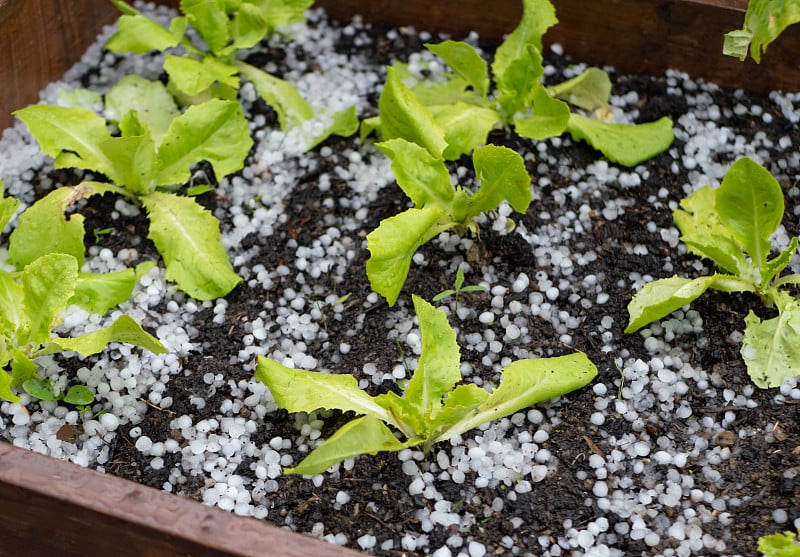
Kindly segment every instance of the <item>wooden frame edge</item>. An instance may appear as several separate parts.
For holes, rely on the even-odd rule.
[[[360,553],[272,525],[263,520],[241,517],[197,502],[0,442],[0,554],[32,557],[106,555],[117,557],[170,557],[179,555],[222,557],[357,557]]]

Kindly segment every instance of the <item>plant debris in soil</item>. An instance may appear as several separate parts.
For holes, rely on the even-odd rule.
[[[334,138],[304,154],[278,128],[274,112],[245,84],[240,95],[256,142],[245,169],[198,199],[221,220],[223,239],[243,283],[224,299],[197,303],[174,289],[158,266],[142,278],[131,300],[120,306],[172,350],[159,357],[122,344],[92,358],[41,357],[42,375],[88,385],[98,396],[92,412],[30,399],[0,405],[0,432],[8,442],[377,555],[597,555],[752,555],[759,536],[800,526],[800,388],[794,379],[774,390],[759,390],[751,383],[739,353],[745,314],[764,311],[753,296],[713,293],[632,335],[624,335],[631,295],[647,281],[676,274],[690,278],[709,271],[708,263],[686,253],[670,216],[680,199],[705,184],[718,184],[731,162],[746,154],[767,167],[783,186],[788,211],[774,241],[783,248],[799,233],[800,95],[752,96],[693,81],[677,71],[653,78],[611,73],[617,120],[644,122],[668,115],[675,123],[676,141],[668,151],[633,169],[619,168],[568,136],[538,142],[522,139],[505,129],[489,138],[522,154],[532,177],[534,200],[524,216],[505,206],[480,220],[480,239],[445,233],[419,250],[398,303],[391,308],[371,290],[365,274],[366,234],[410,204],[393,180],[387,159],[367,140]],[[390,391],[416,366],[420,345],[410,294],[429,299],[451,286],[459,266],[471,283],[488,289],[440,301],[458,335],[464,381],[487,386],[499,382],[501,368],[512,360],[584,351],[600,370],[597,379],[584,389],[478,428],[425,454],[411,450],[348,459],[325,474],[309,477],[281,475],[352,416],[326,411],[293,415],[277,408],[268,390],[252,378],[257,354],[299,367],[355,375],[370,395]],[[430,59],[421,44],[440,37],[352,22],[340,24],[313,10],[308,26],[256,47],[248,60],[294,83],[310,101],[337,109],[356,103],[361,118],[374,115],[387,63]],[[87,218],[87,270],[110,271],[157,258],[139,209],[108,194],[78,208]],[[28,205],[51,189],[91,177],[76,171],[55,170],[20,123],[0,141],[0,172],[8,192]],[[106,32],[64,79],[42,92],[44,102],[56,103],[59,89],[85,87],[102,93],[130,71],[158,80],[162,61],[158,55],[126,56],[102,52]],[[557,83],[585,68],[554,46],[546,54],[546,79]],[[61,334],[80,334],[110,320],[70,307]],[[474,179],[468,158],[452,165],[462,184]],[[210,169],[200,167],[195,175],[216,184]],[[149,8],[155,16],[168,21],[168,10]],[[112,225],[110,234],[90,233]],[[800,272],[797,256],[790,269]]]

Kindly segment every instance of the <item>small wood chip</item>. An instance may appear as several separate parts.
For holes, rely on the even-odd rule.
[[[56,438],[59,440],[74,444],[76,442],[83,432],[82,426],[69,424],[65,424],[59,428],[56,434]]]
[[[737,436],[734,432],[728,431],[721,431],[716,437],[714,442],[718,446],[724,447],[728,447],[733,446],[736,442]]]

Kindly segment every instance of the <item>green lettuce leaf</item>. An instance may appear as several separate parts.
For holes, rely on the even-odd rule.
[[[134,269],[130,268],[117,272],[101,274],[91,273],[79,273],[77,280],[74,294],[70,301],[71,304],[75,304],[92,313],[103,315],[111,308],[130,298],[136,283],[136,275]]]
[[[66,308],[74,293],[78,275],[78,264],[74,257],[64,254],[53,253],[42,256],[26,266],[21,274],[21,282],[24,294],[24,304],[27,334],[18,340],[23,344],[42,345],[48,342],[51,330],[55,325],[60,315]]]
[[[134,111],[138,124],[148,129],[152,140],[156,146],[160,145],[163,138],[166,134],[172,120],[179,116],[180,112],[172,96],[161,82],[148,80],[140,76],[134,74],[122,78],[107,94],[105,98],[105,106],[116,118],[109,119],[119,121],[130,111]]]
[[[745,329],[741,353],[752,381],[760,388],[769,388],[778,387],[788,378],[800,375],[800,306],[800,302],[794,300],[783,308],[778,316],[771,319],[761,320],[751,310],[745,318]]]
[[[750,0],[745,17],[743,29],[726,33],[723,48],[724,54],[736,57],[743,61],[747,57],[748,48],[750,48],[752,59],[759,63],[761,56],[766,50],[768,45],[778,38],[781,33],[788,27],[800,21],[800,0]]]
[[[562,135],[567,129],[571,114],[569,108],[565,102],[551,96],[542,85],[537,84],[534,88],[532,98],[532,112],[516,116],[513,120],[516,132],[523,137],[541,140]]]
[[[747,157],[743,157],[734,162],[724,177],[721,186],[717,189],[715,207],[720,219],[752,259],[754,265],[760,267],[765,264],[770,250],[769,238],[780,225],[784,211],[784,202],[782,190],[777,181],[767,170]]]
[[[607,123],[572,113],[567,128],[574,139],[586,141],[590,145],[601,152],[610,160],[628,167],[632,167],[651,158],[667,149],[671,145],[674,138],[672,127],[672,121],[668,118],[664,117],[654,122],[634,125]]]
[[[398,451],[413,444],[400,442],[388,427],[380,420],[371,416],[366,416],[351,421],[340,428],[337,432],[318,447],[296,467],[288,467],[283,470],[284,474],[302,474],[309,475],[320,474],[332,466],[349,457],[364,454],[369,454],[373,455],[383,451]]]
[[[427,43],[423,46],[444,60],[447,65],[459,76],[465,80],[481,97],[486,98],[488,94],[490,85],[488,74],[488,67],[486,62],[470,44],[462,41],[452,41],[448,40],[437,44]]]
[[[118,24],[118,31],[110,37],[105,46],[110,51],[119,53],[126,52],[141,54],[153,51],[162,51],[180,44],[186,31],[187,21],[185,17],[176,17],[171,22],[168,30],[158,23],[133,10],[133,14],[126,14],[119,17]]]
[[[641,290],[635,294],[628,306],[628,310],[630,318],[629,323],[624,332],[629,333],[634,332],[646,325],[668,315],[699,297],[714,284],[715,276],[705,276],[694,279],[688,279],[674,276],[670,278],[661,279],[645,284]]]
[[[201,207],[191,198],[156,192],[138,198],[149,213],[150,223],[149,236],[164,259],[166,266],[166,275],[169,280],[176,282],[178,287],[196,299],[205,300],[218,298],[227,294],[242,280],[234,271],[221,240],[218,221],[211,213]]]
[[[216,176],[222,177],[241,169],[253,143],[246,120],[239,104],[232,101],[214,99],[202,104],[189,107],[186,112],[172,121],[158,151],[159,169],[156,178],[157,183],[161,185],[182,184],[188,181],[191,175],[191,164],[206,160],[213,168]]]
[[[112,186],[95,182],[84,182],[76,186],[58,188],[36,202],[19,216],[18,225],[9,238],[9,252],[10,262],[19,270],[46,254],[55,253],[67,254],[73,257],[79,266],[83,264],[85,255],[84,238],[84,217],[79,214],[71,214],[67,219],[66,212],[70,206],[81,199],[115,190]]]
[[[486,400],[481,403],[475,414],[460,421],[438,438],[442,441],[470,430],[479,425],[507,416],[543,401],[558,397],[587,385],[597,376],[597,368],[584,353],[576,353],[563,356],[546,358],[516,360],[502,369],[502,381]]]
[[[375,145],[392,160],[392,170],[399,186],[418,208],[422,208],[428,205],[433,205],[443,208],[448,208],[452,202],[454,193],[450,180],[449,172],[441,160],[431,155],[425,148],[400,138],[395,138]]]
[[[379,111],[381,120],[381,134],[384,140],[401,138],[424,147],[435,158],[441,159],[447,145],[444,132],[428,109],[423,105],[415,95],[399,78],[391,66],[387,70],[387,79],[379,99]]]
[[[72,338],[51,338],[48,346],[37,355],[51,354],[62,351],[73,351],[84,357],[101,352],[109,344],[113,342],[119,342],[141,347],[155,354],[164,354],[168,352],[167,348],[160,343],[157,339],[145,331],[134,319],[127,315],[122,315],[109,326],[99,330]]]
[[[368,234],[367,239],[370,256],[366,264],[366,271],[372,289],[383,296],[391,307],[396,302],[409,271],[413,255],[421,246],[444,231],[457,224],[446,219],[444,211],[437,207],[426,207],[421,209],[411,208],[399,214],[381,221],[379,227]]]

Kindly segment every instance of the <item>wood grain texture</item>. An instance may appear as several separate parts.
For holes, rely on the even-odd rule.
[[[584,0],[553,0],[561,23],[546,35],[547,43],[560,42],[574,59],[597,65],[613,65],[620,71],[660,75],[670,67],[724,86],[764,94],[773,89],[792,91],[800,90],[800,30],[792,26],[769,48],[760,66],[749,60],[743,62],[721,55],[723,33],[742,26],[746,0],[607,0],[592,2]],[[108,0],[0,0],[0,50],[4,55],[0,63],[0,130],[13,123],[10,112],[37,101],[38,91],[51,81],[60,77],[94,39],[102,26],[115,20],[118,12]],[[475,29],[485,39],[499,39],[514,28],[521,14],[520,0],[494,0],[489,9],[485,0],[318,0],[317,4],[339,20],[348,21],[354,14],[361,14],[365,21],[386,25],[414,25],[418,30],[441,31],[460,37]],[[161,0],[162,4],[176,5],[178,0]]]
[[[262,520],[241,517],[186,499],[9,445],[0,442],[0,555],[35,557],[103,555],[117,557],[172,557],[176,556],[241,557],[356,557],[362,554],[274,526]]]
[[[88,45],[92,43],[103,26],[114,21],[118,10],[107,0],[83,0],[76,2],[65,0],[11,0],[0,6],[0,54],[0,130],[12,123],[12,111],[37,101],[39,91],[52,80],[57,79],[73,64],[78,61]]]
[[[723,34],[742,27],[746,0],[553,0],[560,23],[544,36],[547,43],[557,42],[563,45],[567,54],[580,61],[595,65],[612,65],[622,72],[662,75],[669,67],[726,87],[744,89],[757,94],[765,94],[774,89],[800,91],[800,27],[790,27],[770,46],[760,66],[749,60],[742,62],[722,54]],[[516,26],[521,14],[520,0],[494,0],[489,4],[484,0],[404,0],[318,0],[317,4],[338,20],[347,21],[355,14],[360,14],[366,22],[395,26],[412,25],[418,30],[439,31],[462,37],[474,29],[485,39],[498,40]]]

